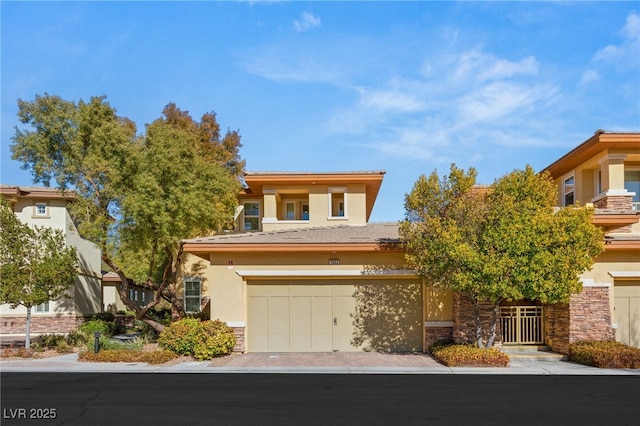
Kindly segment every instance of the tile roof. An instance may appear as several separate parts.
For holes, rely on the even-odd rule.
[[[191,239],[182,241],[189,244],[286,244],[290,245],[301,244],[333,244],[376,243],[399,243],[398,224],[394,223],[372,223],[362,226],[344,225],[293,229],[264,232],[253,232],[226,234]]]

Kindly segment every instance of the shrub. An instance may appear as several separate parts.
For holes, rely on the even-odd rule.
[[[33,348],[29,349],[22,347],[12,347],[7,348],[3,348],[0,352],[1,357],[10,357],[31,358],[38,358],[40,351]]]
[[[471,344],[454,344],[444,343],[439,345],[434,344],[430,347],[430,351],[437,360],[450,367],[506,367],[509,363],[509,356],[495,348],[483,349]]]
[[[98,319],[85,322],[79,326],[79,330],[89,338],[93,338],[93,334],[96,332],[100,332],[102,336],[111,336],[115,328],[115,324],[113,323]]]
[[[81,332],[76,330],[77,331],[72,331],[68,333],[66,337],[66,341],[69,345],[74,346],[81,346],[85,344],[88,340],[87,336]]]
[[[620,342],[612,341],[584,341],[571,344],[569,347],[569,361],[585,365],[601,368],[640,368],[640,348],[634,348]]]
[[[151,364],[161,364],[175,359],[177,355],[171,351],[165,350],[158,350],[146,352],[133,349],[122,348],[118,349],[101,350],[97,354],[90,351],[84,351],[79,354],[79,359],[83,361],[92,362],[143,362]]]
[[[140,351],[143,345],[142,341],[138,339],[128,342],[122,342],[106,337],[99,337],[99,347],[100,351],[105,350],[120,350],[125,349],[136,350]],[[86,343],[86,349],[90,351],[94,351],[95,345],[95,341],[92,337],[92,339]]]
[[[42,334],[36,338],[32,344],[36,347],[45,349],[50,348],[55,348],[59,346],[59,345],[63,343],[67,344],[65,336],[61,334]]]
[[[193,356],[199,360],[211,359],[216,356],[229,354],[233,349],[236,340],[232,328],[219,320],[207,321],[201,321],[197,319],[187,318],[171,324],[165,328],[158,339],[158,343],[163,347],[178,354]]]
[[[112,313],[108,312],[99,312],[101,313],[97,313],[90,319],[95,320],[101,320],[107,322],[114,322],[115,318],[115,317]]]

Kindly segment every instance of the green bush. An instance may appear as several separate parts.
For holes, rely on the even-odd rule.
[[[171,324],[165,328],[158,338],[158,343],[163,347],[175,353],[179,354],[192,356],[199,360],[204,360],[211,359],[216,356],[229,354],[232,351],[236,341],[233,329],[222,322],[218,320],[208,321],[201,321],[197,319],[187,318]]]
[[[143,344],[142,340],[136,339],[134,341],[126,342],[122,342],[114,340],[108,337],[102,337],[102,335],[99,339],[99,350],[118,350],[127,349],[141,351]],[[90,351],[94,351],[95,347],[95,339],[93,338],[86,343],[86,349]]]
[[[61,334],[57,334],[43,334],[39,336],[32,342],[32,346],[41,348],[45,349],[58,347],[59,345],[63,343],[67,344],[65,335]]]
[[[93,320],[87,321],[80,325],[78,329],[81,332],[91,339],[93,339],[94,332],[100,332],[102,336],[111,336],[115,329],[115,323],[97,319]]]
[[[640,348],[634,348],[620,342],[612,341],[583,341],[569,345],[569,361],[585,365],[601,368],[640,368]]]
[[[506,367],[509,363],[509,356],[495,348],[483,349],[471,344],[452,344],[444,342],[440,344],[435,344],[430,347],[430,351],[437,360],[447,366],[454,367]]]
[[[174,353],[167,350],[160,350],[145,352],[139,350],[127,348],[121,348],[117,349],[100,350],[97,354],[90,351],[84,351],[79,354],[79,359],[82,361],[93,362],[143,362],[151,364],[160,364],[165,363],[174,359],[178,356]]]
[[[95,320],[101,320],[107,322],[114,322],[115,318],[115,317],[112,313],[108,312],[99,312],[101,313],[97,313],[90,319]]]
[[[72,331],[67,334],[66,339],[67,343],[72,346],[81,346],[85,344],[88,340],[88,337],[83,333],[77,330],[76,331]]]

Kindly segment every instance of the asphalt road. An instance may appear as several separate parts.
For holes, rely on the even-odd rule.
[[[420,375],[238,374],[37,373],[1,373],[2,425],[332,425],[386,424],[395,425],[640,425],[640,376]]]

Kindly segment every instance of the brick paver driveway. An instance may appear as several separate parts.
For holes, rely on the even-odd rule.
[[[233,367],[400,367],[433,367],[442,366],[427,354],[402,354],[394,353],[390,354],[371,352],[357,352],[351,353],[339,352],[337,353],[259,353],[235,354],[225,357],[217,358],[212,361],[211,366],[220,367],[224,366]]]

